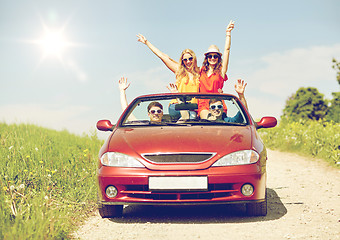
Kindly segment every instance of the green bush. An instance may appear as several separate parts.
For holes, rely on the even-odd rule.
[[[103,143],[95,136],[77,136],[64,131],[60,132],[26,124],[9,125],[0,122],[0,154],[1,158],[0,169],[0,239],[65,239],[77,221],[95,205],[96,198],[95,183],[98,150]]]
[[[297,122],[286,120],[284,117],[275,128],[259,130],[262,139],[268,148],[277,149],[284,151],[295,152],[301,153],[323,159],[329,162],[330,164],[339,166],[340,162],[340,124],[338,123],[322,121],[311,121],[313,120],[305,121],[301,120]]]
[[[304,120],[316,120],[323,119],[327,112],[328,108],[327,104],[327,100],[324,100],[324,95],[320,93],[316,88],[310,87],[305,88],[301,87],[292,96],[287,99],[285,107],[283,110],[283,115],[291,120],[298,121],[301,119]]]

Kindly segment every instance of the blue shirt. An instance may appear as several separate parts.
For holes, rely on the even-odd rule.
[[[224,112],[222,115],[222,119],[226,122],[230,122],[243,123],[244,121],[244,120],[240,112],[239,112],[233,117],[228,117]]]

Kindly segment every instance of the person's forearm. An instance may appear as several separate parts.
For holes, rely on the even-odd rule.
[[[147,40],[146,43],[145,43],[152,52],[161,59],[165,57],[163,56],[166,55],[162,52]]]
[[[230,51],[231,43],[231,34],[229,31],[226,36],[225,48],[224,49],[222,65],[222,76],[223,78],[226,73],[228,68],[229,60]]]
[[[120,99],[122,111],[123,111],[127,108],[128,104],[126,96],[125,90],[120,90]]]
[[[178,64],[177,62],[173,60],[167,55],[162,52],[152,44],[148,41],[145,42],[147,43],[145,43],[152,52],[163,61],[163,62],[172,72],[176,73]]]
[[[230,51],[231,43],[231,32],[227,32],[226,36],[225,47],[224,51],[227,52],[225,51]]]
[[[241,101],[248,111],[248,109],[247,102],[245,98],[244,94],[238,94],[239,96],[240,101]]]

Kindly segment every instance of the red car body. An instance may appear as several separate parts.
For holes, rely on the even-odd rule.
[[[109,120],[102,120],[97,123],[97,128],[104,131],[113,130],[111,134],[99,152],[99,159],[107,152],[118,152],[129,156],[139,161],[145,167],[119,167],[105,166],[99,160],[98,171],[98,184],[99,210],[102,217],[113,217],[122,215],[123,205],[137,204],[166,205],[180,205],[246,203],[248,215],[266,215],[267,211],[266,199],[266,168],[267,154],[266,149],[257,131],[260,127],[272,127],[276,125],[276,119],[272,117],[264,117],[259,123],[254,122],[242,103],[234,96],[226,94],[219,94],[233,99],[239,106],[247,123],[242,125],[230,126],[196,124],[190,125],[130,126],[123,126],[123,121],[141,99],[155,100],[172,94],[158,94],[139,97],[134,100],[124,112],[116,125],[112,125]],[[252,150],[258,154],[258,161],[248,164],[212,167],[212,165],[224,156],[244,150]],[[254,191],[249,195],[242,194],[242,187],[246,184],[252,186]],[[107,186],[114,186],[116,192],[114,197],[108,197],[107,192]],[[207,187],[195,187],[191,188],[191,184],[203,186]],[[181,186],[191,182],[186,189]],[[158,184],[162,185],[162,189],[157,189]],[[214,97],[214,94],[205,96]]]

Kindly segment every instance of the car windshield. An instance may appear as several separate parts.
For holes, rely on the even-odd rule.
[[[180,126],[195,125],[230,125],[243,126],[249,124],[249,120],[245,112],[244,108],[240,105],[238,100],[234,96],[222,94],[214,95],[200,95],[169,94],[165,95],[148,96],[137,98],[130,104],[120,123],[120,126],[155,126],[166,125],[171,126],[176,125]],[[200,118],[198,112],[198,106],[205,105],[208,109],[208,116],[205,120]]]

